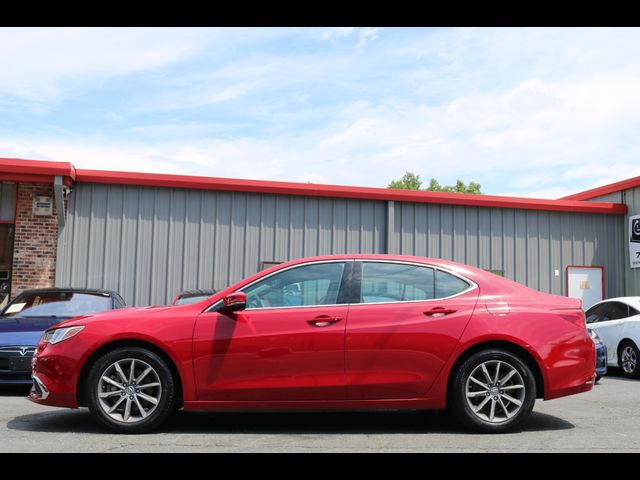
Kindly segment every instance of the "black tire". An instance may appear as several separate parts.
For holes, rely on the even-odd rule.
[[[132,346],[118,348],[108,352],[96,360],[89,370],[86,385],[85,397],[89,408],[95,420],[101,425],[115,432],[128,434],[147,433],[159,427],[176,409],[176,389],[175,380],[170,369],[164,360],[154,352],[144,348]],[[138,412],[139,420],[130,422],[124,422],[124,411],[121,415],[122,419],[117,419],[110,416],[102,405],[99,396],[100,391],[104,392],[105,382],[100,383],[103,373],[112,367],[118,361],[123,362],[126,377],[130,371],[125,371],[130,359],[137,360],[134,364],[134,373],[146,370],[145,364],[153,369],[153,379],[145,379],[145,382],[160,383],[160,387],[151,388],[151,395],[157,394],[159,399],[155,405],[144,400],[136,398],[147,412],[146,418],[142,418],[139,409],[132,400],[130,412]],[[116,402],[121,398],[115,394],[110,401]],[[114,391],[120,390],[116,387],[112,387]],[[125,393],[123,401],[128,399]],[[113,415],[119,414],[117,409]],[[120,382],[120,378],[114,377]]]
[[[536,397],[536,385],[534,377],[529,367],[517,356],[507,351],[498,349],[488,349],[473,354],[460,365],[454,377],[451,390],[451,411],[457,421],[467,428],[482,433],[501,433],[514,430],[525,420],[529,417],[534,405]],[[483,363],[490,368],[503,368],[503,372],[514,368],[518,375],[514,373],[505,383],[508,387],[503,391],[494,389],[495,394],[486,394],[489,390],[477,386],[468,378],[475,372],[482,372]],[[478,413],[474,412],[470,403],[477,402],[476,408],[486,400],[485,406]],[[489,421],[492,403],[496,403],[494,421]],[[512,402],[503,397],[503,394],[518,396],[516,402]],[[467,388],[477,395],[467,400]],[[489,370],[490,378],[501,371]],[[489,386],[500,383],[484,381]],[[509,410],[512,416],[508,416],[502,406]],[[523,388],[516,387],[521,379]],[[503,378],[501,373],[499,380]]]
[[[636,344],[629,340],[625,340],[620,344],[619,349],[618,362],[622,372],[622,375],[627,378],[634,379],[640,378],[640,352]],[[626,357],[627,352],[630,356],[630,358]]]

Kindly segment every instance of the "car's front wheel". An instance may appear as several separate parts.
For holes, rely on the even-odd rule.
[[[633,378],[635,379],[640,377],[640,369],[638,363],[640,359],[640,353],[637,346],[632,342],[627,340],[621,344],[619,357],[623,375],[628,378]]]
[[[494,349],[474,353],[461,364],[455,375],[452,387],[451,407],[456,419],[466,427],[484,433],[497,433],[512,430],[522,423],[530,414],[534,406],[536,395],[535,379],[529,367],[517,356],[507,351]]]
[[[154,352],[141,347],[122,347],[108,352],[99,358],[91,367],[86,381],[88,407],[98,422],[108,428],[119,433],[146,433],[160,426],[174,410],[176,399],[176,388],[172,373],[164,360]]]

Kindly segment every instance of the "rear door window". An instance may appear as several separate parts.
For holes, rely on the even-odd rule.
[[[619,302],[606,302],[602,311],[602,315],[600,321],[605,321],[616,320],[626,318],[629,316],[629,312],[628,307],[626,304]]]
[[[409,301],[432,300],[435,296],[434,270],[429,267],[424,267],[416,265],[380,262],[363,262],[361,278],[361,303],[380,303]]]

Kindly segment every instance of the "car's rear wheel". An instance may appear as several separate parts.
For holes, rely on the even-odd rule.
[[[176,400],[176,388],[172,373],[164,360],[154,352],[141,347],[124,347],[110,351],[98,359],[91,367],[86,384],[86,394],[89,409],[100,424],[118,433],[146,433],[160,426],[173,411]]]
[[[640,353],[637,346],[632,342],[627,340],[621,344],[620,349],[619,361],[622,372],[623,375],[628,378],[632,378],[636,379],[640,377],[640,369],[638,363],[640,359]]]
[[[485,433],[497,433],[513,430],[529,416],[534,406],[536,395],[535,379],[529,367],[517,356],[504,350],[492,349],[474,353],[461,364],[455,375],[452,387],[452,411],[458,421],[468,428]]]

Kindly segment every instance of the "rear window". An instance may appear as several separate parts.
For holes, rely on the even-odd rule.
[[[48,317],[52,316],[61,317],[74,317],[98,312],[111,309],[111,299],[109,295],[94,294],[71,292],[47,292],[43,293],[21,294],[5,308],[3,315],[10,317]]]

